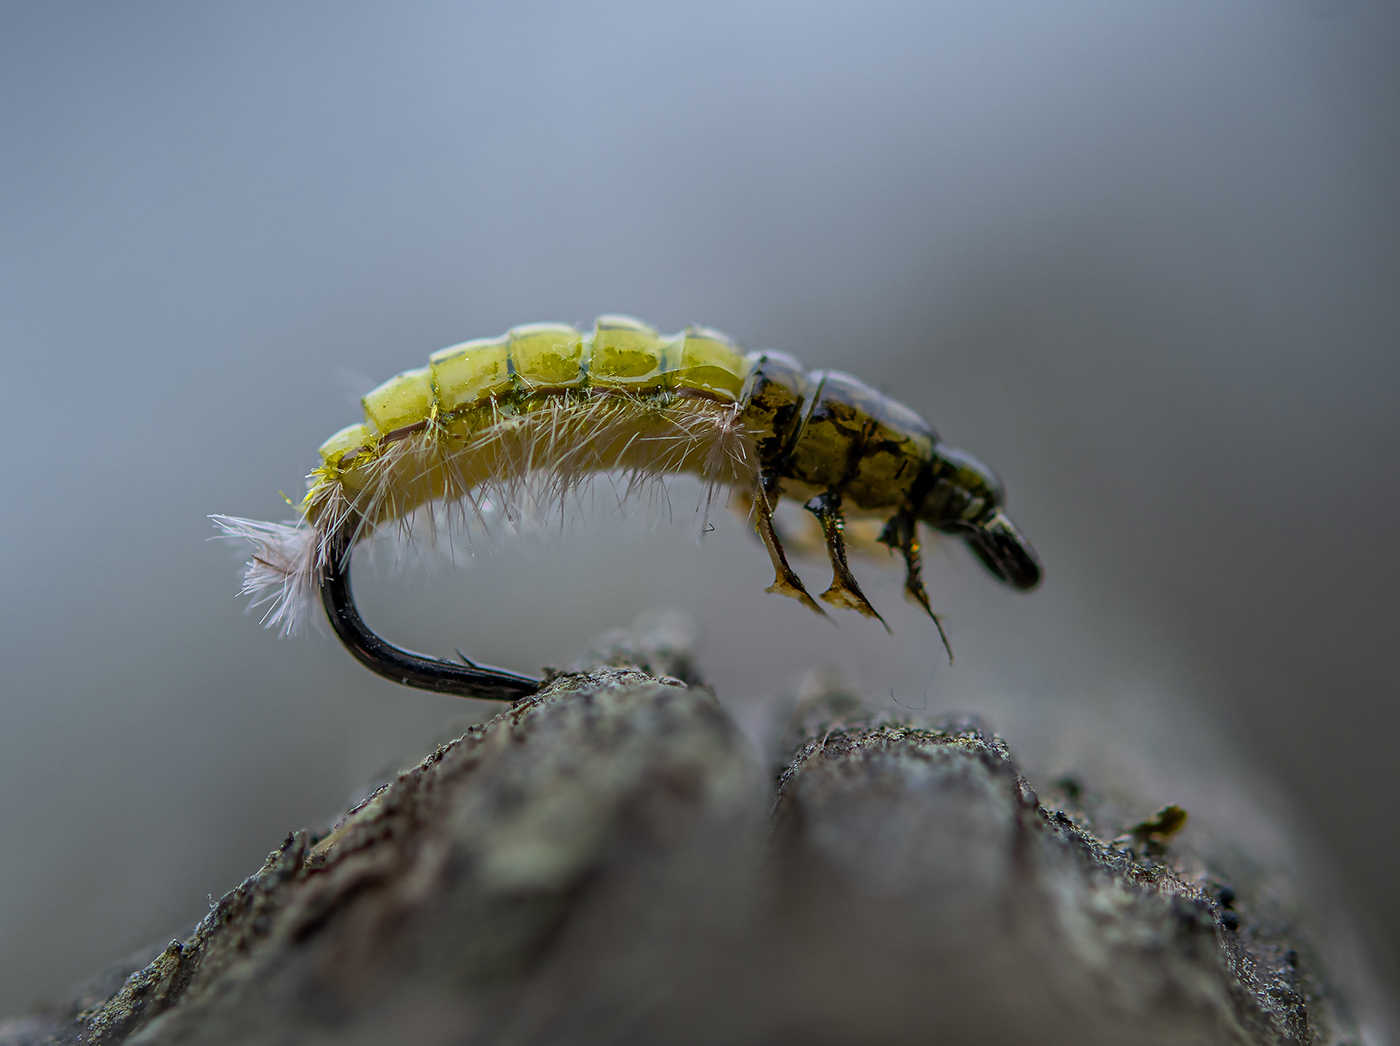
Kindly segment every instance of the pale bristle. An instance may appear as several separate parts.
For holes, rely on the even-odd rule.
[[[267,523],[224,516],[211,517],[226,535],[251,542],[255,551],[246,569],[242,593],[255,597],[251,607],[266,607],[263,622],[287,636],[301,629],[317,599],[317,589],[328,564],[333,536],[355,519],[395,524],[406,544],[435,547],[442,534],[484,527],[487,501],[512,529],[565,512],[570,501],[595,477],[606,472],[612,479],[619,509],[653,491],[664,491],[659,482],[699,455],[705,493],[701,507],[707,515],[716,487],[752,484],[757,465],[751,434],[743,426],[737,409],[704,402],[673,403],[665,407],[625,397],[602,397],[581,401],[558,397],[525,414],[499,419],[464,448],[452,447],[433,426],[384,446],[372,461],[358,469],[365,486],[351,497],[337,481],[314,477],[305,509],[310,522]],[[442,494],[426,512],[404,501],[405,492],[430,475],[441,476]],[[471,470],[469,456],[484,454],[497,460],[497,468],[484,479]],[[624,446],[629,468],[601,459],[598,448]],[[352,536],[352,544],[369,535],[363,521]],[[662,431],[644,434],[646,425],[660,425]]]
[[[278,628],[281,635],[288,636],[300,630],[315,602],[320,575],[317,552],[318,540],[317,530],[303,520],[273,523],[212,514],[211,518],[227,537],[244,540],[252,544],[255,550],[246,566],[240,594],[253,597],[248,609],[266,608],[261,618],[266,628]]]

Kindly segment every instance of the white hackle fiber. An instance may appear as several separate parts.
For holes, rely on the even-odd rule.
[[[266,607],[262,620],[265,627],[278,629],[283,637],[299,632],[316,600],[321,572],[317,530],[305,521],[264,522],[213,514],[210,518],[230,538],[245,540],[254,546],[253,555],[247,564],[239,594],[253,597],[249,610]]]

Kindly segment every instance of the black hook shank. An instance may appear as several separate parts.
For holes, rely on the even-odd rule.
[[[358,661],[373,672],[402,685],[469,698],[504,701],[513,701],[535,694],[541,685],[538,680],[499,669],[473,664],[458,664],[417,654],[392,645],[380,637],[367,626],[354,603],[349,579],[353,541],[342,533],[333,542],[329,563],[320,585],[322,601],[337,636]]]

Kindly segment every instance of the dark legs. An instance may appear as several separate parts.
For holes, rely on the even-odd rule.
[[[910,512],[905,511],[897,514],[890,519],[880,539],[886,545],[901,552],[904,558],[906,567],[905,592],[906,598],[923,608],[934,622],[949,658],[950,664],[953,660],[953,653],[940,619],[932,610],[921,578],[921,559],[917,531],[917,521]]]
[[[828,604],[854,610],[880,621],[889,631],[889,626],[871,605],[849,568],[843,534],[844,521],[839,493],[827,491],[804,506],[816,517],[822,529],[833,574],[832,585],[819,597]],[[796,599],[818,614],[828,616],[807,591],[788,563],[772,519],[772,505],[777,493],[776,477],[765,474],[755,486],[754,497],[755,526],[770,556],[776,575],[774,584],[767,589]],[[916,518],[908,510],[897,513],[889,520],[879,540],[903,556],[906,568],[905,592],[908,599],[924,609],[935,624],[951,663],[953,655],[939,616],[933,612],[921,578],[921,560]]]
[[[769,555],[775,571],[775,581],[766,591],[785,595],[797,600],[820,616],[826,617],[825,611],[817,604],[806,590],[801,580],[789,565],[773,524],[769,496],[773,485],[765,475],[756,485],[754,493],[754,509],[756,517],[756,529]]]
[[[809,502],[805,507],[816,517],[822,528],[833,573],[832,585],[819,597],[824,601],[835,606],[856,610],[868,617],[877,619],[889,630],[887,623],[873,608],[863,593],[848,566],[843,535],[844,520],[841,510],[841,499],[838,493],[829,491]]]
[[[329,566],[321,583],[321,596],[333,629],[353,656],[372,671],[402,685],[465,697],[492,700],[513,701],[536,693],[540,686],[539,681],[502,670],[470,663],[464,656],[462,665],[417,654],[394,646],[377,635],[365,624],[354,603],[350,583],[351,540],[343,533],[334,539]]]

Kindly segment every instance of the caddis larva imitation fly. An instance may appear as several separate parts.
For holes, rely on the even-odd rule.
[[[777,574],[772,588],[824,615],[789,565],[772,520],[772,508],[782,497],[803,504],[820,523],[834,576],[821,600],[878,618],[848,567],[843,530],[847,516],[884,521],[880,541],[904,556],[906,594],[938,623],[921,580],[918,523],[961,538],[997,580],[1024,592],[1037,586],[1042,570],[1034,552],[1003,512],[1004,492],[997,478],[975,459],[940,442],[933,429],[909,409],[841,372],[807,372],[786,353],[743,352],[721,332],[693,327],[669,337],[630,317],[602,316],[589,333],[559,323],[521,326],[498,338],[472,341],[433,353],[427,367],[403,372],[363,397],[366,423],[348,426],[323,444],[296,522],[278,524],[213,516],[225,531],[255,544],[241,591],[270,606],[265,623],[295,632],[319,594],[336,634],[365,667],[404,685],[475,698],[514,700],[538,691],[539,680],[463,660],[462,664],[413,654],[387,643],[364,624],[350,594],[350,560],[355,544],[386,523],[406,524],[413,511],[435,502],[476,511],[484,494],[508,500],[528,481],[547,499],[562,499],[593,474],[622,470],[638,480],[690,472],[712,488],[725,485],[752,497],[752,519]]]

